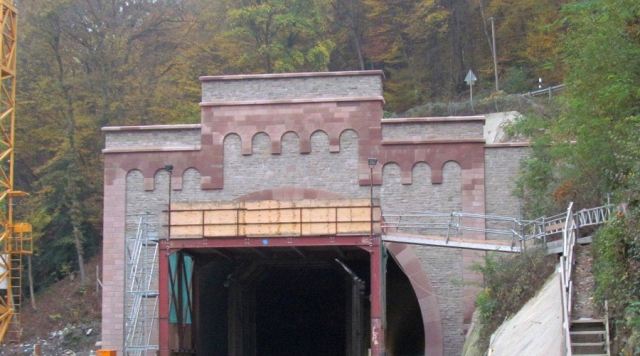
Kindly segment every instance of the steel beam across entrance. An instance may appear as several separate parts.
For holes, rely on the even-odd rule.
[[[371,247],[380,245],[380,239],[378,235],[372,238],[368,235],[353,235],[321,236],[311,237],[307,236],[283,237],[284,236],[272,237],[227,238],[221,238],[209,239],[205,238],[195,239],[173,239],[166,241],[164,248],[174,252],[180,249],[191,248],[222,248],[261,247],[301,247],[324,246],[358,246],[368,251]]]
[[[371,313],[371,356],[385,356],[385,332],[383,316],[384,312],[383,285],[384,267],[382,261],[382,246],[380,236],[360,235],[341,235],[337,236],[317,236],[267,237],[196,239],[165,239],[160,241],[159,300],[159,356],[171,356],[173,351],[170,344],[170,303],[169,288],[170,272],[169,255],[187,249],[235,248],[280,247],[295,247],[354,246],[370,253],[370,263]]]

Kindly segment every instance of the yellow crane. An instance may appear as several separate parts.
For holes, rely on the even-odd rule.
[[[12,0],[0,0],[0,5],[2,13],[1,21],[0,48],[0,342],[19,342],[20,334],[20,304],[22,297],[22,255],[32,253],[31,225],[27,223],[13,223],[13,201],[15,197],[26,196],[27,193],[14,190],[14,160],[16,68],[17,12]]]

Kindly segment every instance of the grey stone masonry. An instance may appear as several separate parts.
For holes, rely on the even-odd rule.
[[[443,169],[443,183],[436,185],[431,183],[431,169],[426,163],[419,163],[412,170],[413,182],[410,186],[401,183],[399,167],[394,164],[387,164],[383,169],[383,183],[380,189],[381,204],[383,211],[403,211],[442,212],[461,211],[462,207],[461,196],[461,168],[456,162],[448,162]],[[444,336],[444,356],[453,356],[460,355],[464,343],[462,287],[461,282],[463,278],[462,253],[460,249],[430,247],[426,246],[411,246],[417,256],[430,279],[435,293],[438,297],[438,304],[441,317]],[[404,233],[426,233],[418,230],[403,230]]]
[[[127,148],[168,147],[191,147],[200,145],[201,131],[199,125],[174,125],[176,126],[168,126],[155,129],[151,129],[137,130],[129,128],[129,130],[106,130],[106,140],[105,149]],[[184,126],[184,128],[179,127]]]
[[[485,166],[486,172],[485,183],[486,205],[486,214],[490,215],[519,217],[520,207],[520,200],[512,194],[516,187],[514,182],[518,176],[519,169],[522,161],[530,156],[531,150],[529,147],[491,147],[489,146],[485,148]],[[510,229],[514,227],[513,223],[505,222],[493,222],[489,221],[487,224],[487,229],[498,229],[503,230]],[[487,239],[499,239],[510,240],[511,236],[487,234]]]
[[[244,76],[225,76],[201,77],[202,87],[202,102],[222,102],[245,101],[276,100],[338,98],[361,97],[382,97],[382,71],[362,71],[360,72],[345,72],[273,74]]]
[[[450,139],[473,138],[479,139],[483,138],[483,132],[484,120],[467,121],[457,120],[448,120],[444,119],[436,120],[430,118],[426,118],[422,120],[408,119],[382,120],[382,130],[383,140],[419,140],[442,139]]]

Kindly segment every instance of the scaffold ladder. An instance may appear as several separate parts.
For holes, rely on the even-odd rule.
[[[125,274],[126,278],[125,309],[125,355],[134,356],[155,355],[158,349],[158,345],[153,338],[157,324],[158,302],[157,278],[159,245],[157,232],[149,231],[150,224],[148,215],[139,216],[135,238],[126,238],[127,268]]]

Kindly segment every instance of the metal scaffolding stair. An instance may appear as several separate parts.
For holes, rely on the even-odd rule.
[[[132,356],[155,355],[158,349],[156,335],[158,312],[158,295],[157,282],[159,245],[157,232],[149,231],[150,226],[149,217],[145,215],[139,217],[136,236],[125,240],[127,255],[125,277],[125,314],[126,321],[125,330],[125,355]]]

